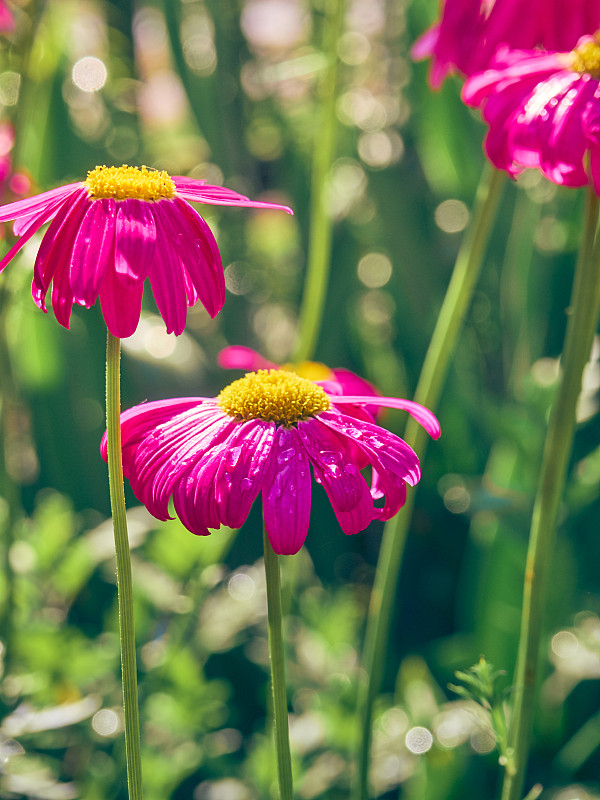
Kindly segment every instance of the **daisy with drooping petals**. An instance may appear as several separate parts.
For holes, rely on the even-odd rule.
[[[593,36],[583,36],[572,52],[514,51],[500,51],[489,69],[468,79],[463,88],[462,97],[467,104],[481,107],[483,116],[489,127],[484,147],[492,164],[514,176],[526,168],[537,168],[550,180],[559,185],[582,186],[592,181],[596,192],[600,194],[600,31]],[[584,160],[589,152],[590,160],[589,175]]]
[[[52,221],[42,240],[35,263],[32,292],[36,305],[46,312],[45,297],[52,282],[52,308],[59,323],[68,329],[73,303],[91,307],[99,297],[105,321],[110,332],[119,339],[133,334],[139,322],[144,282],[148,278],[159,310],[169,333],[181,334],[185,327],[187,308],[200,300],[212,318],[218,313],[224,303],[225,287],[221,259],[215,239],[207,224],[188,201],[217,205],[282,209],[292,214],[288,207],[270,203],[253,201],[226,188],[179,176],[170,177],[165,171],[125,166],[119,167],[97,167],[89,172],[85,181],[70,184],[0,208],[0,221],[15,220],[13,231],[20,238],[0,262],[0,272],[44,223]]]
[[[600,4],[595,0],[529,0],[525,11],[520,0],[445,0],[439,21],[416,42],[413,48],[413,56],[418,59],[432,57],[430,77],[431,83],[437,89],[450,72],[457,71],[468,77],[487,68],[497,49],[502,46],[517,49],[527,49],[539,46],[551,51],[563,51],[573,48],[581,36],[590,34],[600,26]]]
[[[322,483],[344,533],[353,534],[363,530],[375,519],[387,520],[405,503],[406,484],[414,486],[421,476],[417,455],[402,439],[372,422],[342,412],[341,406],[374,404],[407,410],[435,439],[440,435],[439,423],[432,413],[417,403],[396,398],[331,394],[315,382],[283,370],[259,370],[231,383],[215,398],[181,398],[141,404],[120,415],[124,472],[138,498],[158,520],[169,519],[169,500],[173,496],[175,512],[189,530],[202,536],[223,525],[238,529],[245,522],[251,506],[261,490],[266,531],[274,551],[279,554],[296,554],[306,538],[309,523],[311,491],[310,464],[317,482]],[[370,488],[359,470],[372,466],[372,479]],[[100,452],[107,458],[105,436]],[[384,497],[381,508],[373,502]]]
[[[240,369],[246,371],[254,371],[264,369],[284,369],[319,383],[329,394],[369,396],[377,396],[381,393],[370,383],[353,372],[342,368],[331,368],[320,362],[307,361],[295,364],[288,363],[280,365],[270,361],[252,349],[245,346],[233,345],[225,348],[220,351],[217,358],[218,364],[225,369]],[[382,411],[377,405],[349,407],[345,410],[351,413],[357,413],[362,417],[368,419],[375,419]]]

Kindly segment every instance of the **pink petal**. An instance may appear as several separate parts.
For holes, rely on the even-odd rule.
[[[14,31],[15,27],[15,22],[13,14],[7,6],[5,2],[0,2],[0,31],[7,33]]]
[[[361,421],[341,414],[335,410],[319,413],[318,420],[342,436],[347,437],[364,452],[380,477],[381,486],[376,486],[377,496],[383,491],[386,497],[386,505],[376,513],[378,518],[386,519],[393,515],[403,503],[405,498],[404,482],[414,486],[420,478],[420,466],[417,456],[407,443],[398,437],[375,424]]]
[[[17,236],[23,236],[28,232],[31,226],[39,227],[39,220],[42,219],[42,223],[52,220],[64,202],[73,202],[69,198],[59,197],[59,199],[49,203],[42,209],[17,219],[13,224],[13,233]]]
[[[582,124],[582,119],[586,109],[595,102],[595,96],[598,89],[598,81],[587,75],[581,75],[574,81],[564,80],[562,92],[556,91],[549,103],[553,105],[552,115],[546,124],[550,131],[549,136],[544,137],[545,146],[541,146],[541,171],[551,180],[560,185],[582,186],[587,184],[588,178],[584,164],[585,155],[588,144]]]
[[[0,222],[16,219],[20,217],[27,216],[42,211],[47,208],[59,199],[66,199],[69,194],[76,194],[82,191],[86,193],[81,182],[59,187],[44,193],[8,204],[0,207]]]
[[[297,429],[280,426],[277,431],[265,473],[263,488],[263,510],[266,532],[275,553],[289,555],[297,553],[306,539],[310,517],[311,492],[309,463],[306,452],[301,443]]]
[[[380,394],[376,387],[349,370],[336,368],[332,370],[333,380],[317,381],[329,395],[338,396],[350,395],[371,396],[379,396]],[[366,421],[372,421],[383,413],[378,406],[370,404],[362,406],[342,405],[339,410],[351,416],[355,416]]]
[[[123,449],[132,443],[136,444],[149,433],[152,428],[171,419],[183,411],[193,407],[207,398],[199,397],[184,397],[150,402],[137,405],[121,413],[120,417],[122,444]],[[105,432],[101,441],[100,450],[102,459],[107,462],[107,438]]]
[[[45,311],[45,297],[54,273],[59,265],[65,263],[65,257],[69,258],[77,231],[73,224],[73,214],[77,215],[77,210],[81,211],[85,207],[87,200],[87,192],[82,191],[74,194],[60,208],[45,234],[40,245],[34,266],[34,270],[32,292],[34,300],[38,306]]]
[[[124,282],[117,276],[113,264],[109,264],[99,294],[103,316],[108,329],[114,337],[123,338],[128,337],[134,333],[139,322],[143,292],[143,281],[133,285],[129,280]]]
[[[367,404],[395,408],[407,411],[435,440],[441,435],[441,429],[438,421],[433,413],[423,406],[415,402],[398,398],[394,398],[377,396],[345,396],[329,395],[331,402],[336,405],[345,404]]]
[[[57,321],[65,327],[69,327],[71,314],[74,298],[69,279],[69,265],[77,232],[89,201],[86,196],[80,194],[74,201],[72,206],[53,242],[51,250],[47,259],[55,265],[54,270],[50,265],[49,270],[53,273],[52,282],[52,305]],[[50,229],[46,233],[47,237],[50,233]]]
[[[375,510],[374,518],[386,521],[392,518],[405,503],[407,494],[406,483],[391,473],[386,473],[380,474],[374,467],[372,477],[371,495],[374,499],[385,497],[386,499],[384,506]]]
[[[154,297],[159,311],[165,322],[167,333],[173,332],[177,335],[181,334],[185,327],[187,311],[187,298],[183,267],[175,248],[171,226],[166,216],[167,206],[157,205],[155,212],[157,239],[154,259],[150,267],[149,277]]]
[[[323,485],[341,527],[345,534],[355,534],[365,529],[373,519],[375,515],[373,503],[369,488],[358,467],[351,459],[347,446],[347,440],[338,436],[316,419],[298,422],[298,432],[313,468],[316,480]]]
[[[288,206],[268,202],[253,201],[246,197],[224,187],[208,185],[202,182],[181,176],[172,176],[179,196],[186,200],[214,205],[237,206],[262,208],[274,210],[283,210],[290,214],[294,213]]]
[[[237,429],[229,438],[226,445],[221,445],[221,462],[215,478],[215,488],[219,517],[224,524],[233,528],[240,528],[246,520],[252,504],[263,487],[265,465],[270,455],[276,431],[276,424],[252,419],[248,422],[238,424]]]
[[[499,90],[503,90],[513,83],[518,83],[524,81],[531,82],[532,87],[539,82],[564,69],[564,65],[556,55],[535,51],[512,51],[502,50],[500,54],[494,61],[494,66],[473,75],[466,81],[461,92],[462,99],[468,105],[479,106],[486,97]]]
[[[220,351],[217,357],[217,362],[222,368],[229,369],[239,369],[249,371],[254,371],[262,369],[280,369],[279,365],[269,361],[252,349],[244,346],[234,346],[226,347]]]
[[[439,38],[439,24],[435,24],[418,38],[413,45],[410,52],[411,56],[414,60],[421,60],[431,56]]]
[[[24,233],[10,249],[0,262],[0,274],[7,265],[21,249],[46,221],[45,213],[37,216],[30,224],[26,233]]]
[[[196,534],[205,535],[209,528],[219,529],[222,521],[217,502],[217,474],[222,462],[223,444],[226,449],[230,436],[235,436],[239,424],[223,413],[215,447],[199,453],[196,462],[182,474],[175,487],[173,497],[176,513],[187,528]]]
[[[143,281],[148,275],[152,265],[157,234],[153,210],[164,203],[169,203],[173,201],[165,200],[155,203],[131,198],[116,202],[115,267],[117,273],[122,279],[129,278],[132,282]],[[105,203],[104,199],[94,202]]]
[[[519,170],[514,160],[514,153],[513,144],[515,133],[515,127],[518,126],[520,117],[530,91],[529,83],[516,83],[510,85],[503,90],[492,96],[486,104],[483,113],[484,119],[489,123],[490,127],[484,143],[484,148],[492,164],[499,169],[503,169],[512,175],[516,174]],[[535,155],[536,164],[539,156]]]
[[[114,202],[91,201],[84,218],[80,224],[71,256],[70,271],[70,281],[75,301],[89,308],[94,304],[98,296],[107,271],[113,268],[115,257],[114,241],[116,208]]]
[[[154,428],[135,450],[132,458],[128,458],[129,465],[127,474],[135,494],[158,519],[167,519],[169,499],[176,486],[185,483],[187,473],[198,468],[201,461],[210,460],[222,441],[235,429],[235,422],[220,411],[216,411],[211,403],[184,412],[158,428]]]
[[[209,401],[197,403],[186,409],[184,402],[176,401],[168,409],[143,410],[139,416],[122,425],[122,445],[124,474],[129,480],[136,497],[147,506],[149,511],[159,519],[169,519],[169,499],[173,487],[189,467],[197,462],[202,453],[202,444],[205,450],[210,447],[216,435],[218,441],[219,429],[223,416],[222,412],[215,420],[214,407]],[[168,418],[163,422],[159,421],[166,413]],[[177,414],[178,407],[184,409]],[[184,448],[180,447],[184,439]]]
[[[340,386],[342,390],[339,394],[368,396],[372,395],[379,396],[380,393],[373,384],[349,370],[338,368],[332,370],[336,381]]]
[[[179,244],[186,273],[203,305],[211,317],[215,317],[222,307],[225,299],[225,284],[221,258],[215,238],[205,220],[184,200],[175,197],[178,214],[170,217],[172,228],[179,231],[176,240]]]
[[[413,487],[420,480],[420,464],[417,456],[410,446],[402,439],[389,431],[373,423],[365,422],[346,416],[335,411],[320,412],[318,417],[319,421],[331,428],[337,433],[347,437],[367,454],[371,463],[382,472],[389,471],[397,474],[403,480]]]

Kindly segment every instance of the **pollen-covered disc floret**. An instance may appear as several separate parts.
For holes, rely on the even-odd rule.
[[[89,171],[84,184],[87,188],[91,199],[101,199],[112,198],[117,200],[134,199],[153,201],[173,198],[176,193],[176,187],[170,176],[164,171],[149,169],[144,165],[140,168],[125,165],[118,167],[98,166],[94,169]]]
[[[582,43],[572,51],[573,60],[570,68],[576,72],[588,74],[595,78],[600,80],[600,32],[596,32],[593,38],[588,39]]]
[[[301,420],[305,420],[329,409],[331,404],[327,395],[321,387],[312,381],[285,370],[265,370],[250,373],[230,384],[218,395],[217,402],[225,413],[239,421],[257,419],[289,426]]]

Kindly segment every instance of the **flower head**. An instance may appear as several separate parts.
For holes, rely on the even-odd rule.
[[[138,498],[157,519],[169,519],[169,501],[172,496],[176,514],[192,533],[206,535],[223,524],[237,529],[245,522],[252,504],[261,491],[266,531],[276,553],[295,554],[305,541],[309,524],[311,492],[310,465],[317,482],[323,485],[342,529],[348,534],[358,533],[376,519],[389,520],[405,502],[406,484],[415,485],[421,476],[417,455],[403,440],[369,420],[344,413],[341,409],[349,405],[374,404],[405,409],[436,439],[440,433],[439,423],[431,412],[414,402],[392,398],[368,396],[350,396],[328,393],[326,386],[284,370],[264,370],[248,373],[225,388],[216,398],[181,398],[142,404],[122,413],[121,424],[124,473]],[[371,465],[373,469],[370,488],[360,470]],[[102,457],[107,460],[106,435],[101,446]],[[383,505],[375,506],[374,501],[383,498]]]
[[[34,301],[44,312],[46,294],[52,282],[52,307],[59,323],[68,328],[74,302],[90,308],[99,297],[107,328],[116,338],[132,335],[139,321],[144,283],[148,277],[159,310],[166,324],[167,332],[182,333],[185,327],[187,308],[199,300],[213,318],[224,303],[225,288],[221,259],[215,239],[207,224],[187,201],[207,204],[282,209],[292,213],[287,207],[270,203],[253,201],[228,189],[184,177],[171,177],[165,171],[125,166],[119,167],[99,166],[89,172],[85,181],[70,184],[0,208],[0,221],[15,220],[13,231],[20,238],[0,262],[0,272],[45,222],[52,221],[42,240],[35,263],[32,291]]]
[[[412,52],[415,58],[432,57],[430,78],[432,85],[438,88],[449,73],[456,70],[466,76],[487,69],[498,48],[503,46],[515,49],[531,49],[540,46],[547,50],[562,51],[574,47],[581,36],[588,34],[600,27],[600,4],[595,0],[528,0],[526,12],[524,12],[522,0],[444,0],[439,21],[416,42]]]
[[[586,153],[590,154],[590,173],[596,192],[600,194],[600,32],[593,36],[583,36],[571,52],[516,51],[500,50],[490,68],[469,78],[463,88],[463,100],[468,104],[482,107],[482,115],[490,127],[485,142],[485,149],[490,161],[497,167],[515,176],[525,168],[538,168],[550,180],[560,185],[581,186],[591,181],[584,163]]]

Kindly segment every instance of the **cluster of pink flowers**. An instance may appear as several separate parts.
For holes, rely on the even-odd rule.
[[[416,454],[403,440],[380,427],[374,419],[382,406],[406,409],[434,437],[440,436],[439,424],[431,412],[413,402],[380,396],[372,386],[349,371],[320,368],[317,380],[278,367],[247,348],[230,348],[222,353],[221,365],[252,370],[225,388],[217,398],[193,397],[146,403],[124,412],[121,416],[123,467],[136,495],[158,519],[167,519],[171,497],[178,517],[194,534],[207,534],[219,526],[241,527],[254,501],[262,491],[265,526],[274,550],[281,554],[296,554],[306,538],[310,516],[311,474],[323,485],[343,530],[350,535],[366,528],[372,521],[389,519],[405,503],[406,487],[419,481],[420,467]],[[210,227],[189,203],[291,210],[283,205],[251,200],[228,189],[160,171],[123,165],[119,167],[98,166],[85,179],[0,208],[0,222],[11,220],[17,240],[0,262],[0,272],[45,223],[51,223],[42,239],[34,265],[32,293],[37,306],[46,312],[45,296],[52,285],[52,306],[58,323],[68,328],[74,303],[91,307],[99,299],[108,331],[117,338],[132,335],[139,323],[144,285],[147,278],[168,332],[179,334],[185,329],[187,308],[199,300],[213,318],[226,300],[220,253]],[[371,466],[370,487],[360,472]],[[107,459],[106,435],[100,452]]]
[[[563,51],[573,48],[581,36],[592,33],[600,27],[600,5],[594,0],[531,0],[525,5],[519,0],[443,0],[439,19],[413,46],[413,56],[418,59],[431,57],[430,81],[434,87],[439,87],[449,73],[456,71],[468,76],[487,69],[499,48],[524,49],[543,48],[550,51]]]
[[[581,186],[591,183],[600,195],[600,4],[595,0],[533,0],[526,8],[517,0],[445,0],[440,21],[418,41],[413,52],[418,57],[432,56],[431,82],[438,87],[449,72],[457,70],[467,78],[461,94],[465,103],[480,108],[489,128],[485,142],[485,151],[492,164],[514,176],[527,167],[539,169],[548,179],[560,185]]]

